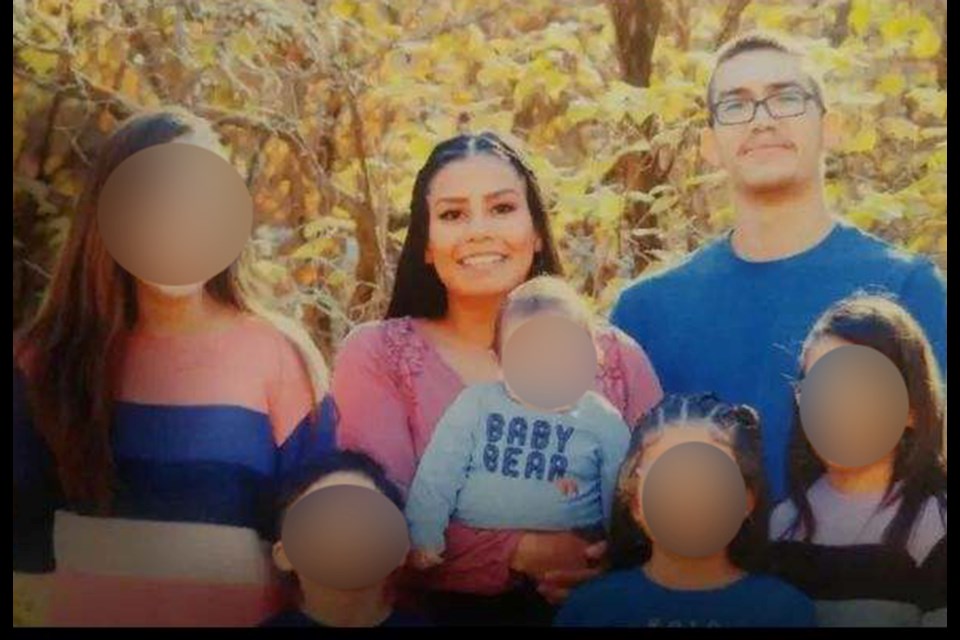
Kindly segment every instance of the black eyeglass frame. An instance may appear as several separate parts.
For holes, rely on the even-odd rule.
[[[759,100],[752,100],[741,98],[729,98],[715,102],[710,107],[710,125],[719,124],[725,126],[735,126],[751,123],[755,120],[761,104],[771,119],[778,120],[804,116],[807,112],[807,103],[812,100],[820,107],[821,114],[826,113],[826,108],[820,95],[816,92],[812,92],[798,86],[788,88],[769,95]],[[718,115],[718,106],[731,101],[744,101],[752,103],[753,108],[749,119],[733,122],[723,122]],[[795,114],[783,115],[775,115],[769,106],[768,101],[792,93],[797,93],[803,97],[802,110]]]

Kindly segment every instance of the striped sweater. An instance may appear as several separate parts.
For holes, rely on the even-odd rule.
[[[13,363],[13,572],[52,574],[51,624],[114,626],[255,625],[282,605],[266,543],[273,526],[276,493],[282,480],[299,465],[334,446],[332,402],[324,398],[317,413],[309,379],[293,345],[266,321],[244,316],[224,330],[186,336],[132,335],[127,342],[112,429],[112,442],[117,481],[112,517],[89,517],[64,499],[56,478],[52,455],[32,423],[25,397],[30,377],[30,361]]]
[[[807,492],[817,525],[811,542],[803,541],[802,532],[789,532],[797,511],[791,500],[781,503],[774,511],[771,518],[772,556],[776,573],[802,590],[816,602],[819,626],[946,626],[947,588],[947,550],[946,501],[931,497],[921,509],[904,550],[893,549],[881,542],[884,532],[896,513],[898,504],[879,509],[882,493],[849,495],[836,491],[823,476]]]

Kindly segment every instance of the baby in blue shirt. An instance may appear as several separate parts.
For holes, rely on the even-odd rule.
[[[466,387],[439,421],[412,483],[406,509],[413,549],[411,565],[423,570],[442,562],[445,530],[451,518],[475,528],[554,531],[577,530],[594,539],[604,535],[609,522],[619,467],[629,447],[630,430],[614,406],[592,388],[596,374],[597,352],[592,338],[590,311],[569,285],[553,277],[538,277],[520,286],[507,297],[498,317],[494,347],[504,373],[503,380]]]

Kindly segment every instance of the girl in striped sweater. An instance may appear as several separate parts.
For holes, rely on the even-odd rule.
[[[933,354],[921,328],[903,308],[887,298],[855,295],[829,309],[815,325],[802,350],[802,370],[806,375],[818,360],[839,347],[854,345],[878,351],[892,362],[905,380],[910,417],[899,441],[890,453],[872,464],[848,466],[829,461],[811,445],[803,425],[799,403],[804,383],[798,386],[790,472],[791,497],[772,512],[773,563],[777,572],[816,600],[820,626],[893,626],[946,625],[947,584],[946,469],[943,444],[944,422],[943,391]]]

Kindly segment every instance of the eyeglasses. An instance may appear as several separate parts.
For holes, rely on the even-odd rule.
[[[711,112],[716,122],[723,125],[736,125],[749,123],[754,120],[760,106],[764,107],[769,116],[774,119],[779,119],[803,116],[807,110],[807,103],[813,100],[823,109],[820,98],[814,94],[797,89],[792,89],[770,95],[761,100],[752,100],[744,98],[731,98],[719,101],[712,108]]]

